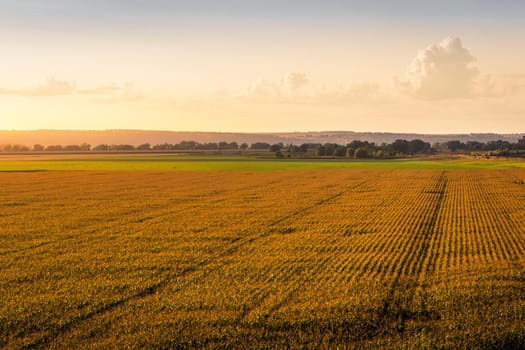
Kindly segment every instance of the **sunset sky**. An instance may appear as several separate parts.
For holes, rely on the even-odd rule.
[[[137,129],[199,131],[285,131],[342,130],[441,133],[478,132],[525,132],[525,1],[504,0],[374,1],[242,0],[0,0],[0,129]]]

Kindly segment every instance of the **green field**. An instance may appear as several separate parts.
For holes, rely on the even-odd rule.
[[[310,170],[331,169],[335,170],[344,169],[436,169],[450,170],[475,169],[514,169],[525,168],[525,160],[489,159],[454,159],[416,158],[385,160],[311,159],[264,159],[242,156],[181,156],[177,155],[147,156],[116,156],[65,158],[59,156],[55,159],[21,158],[0,160],[0,171],[74,170],[142,170],[163,171],[184,170],[182,171],[209,170]]]

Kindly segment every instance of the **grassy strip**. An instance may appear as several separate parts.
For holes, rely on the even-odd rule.
[[[304,160],[294,159],[258,159],[242,156],[116,156],[112,157],[65,159],[52,159],[4,160],[0,161],[0,171],[74,170],[150,170],[155,171],[192,170],[246,170],[250,171],[267,170],[310,170],[333,169],[439,169],[443,170],[466,169],[502,169],[525,168],[525,161],[520,160],[492,159],[432,159],[432,158],[381,160],[313,159]]]

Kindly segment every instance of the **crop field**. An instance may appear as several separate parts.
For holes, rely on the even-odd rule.
[[[480,169],[471,166],[418,169],[391,166],[380,169],[341,169],[203,171],[104,171],[20,171],[0,172],[0,348],[14,349],[55,348],[273,348],[407,348],[524,349],[525,345],[525,169],[507,165],[497,169]],[[31,170],[7,162],[2,170]]]

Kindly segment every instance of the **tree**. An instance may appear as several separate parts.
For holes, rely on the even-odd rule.
[[[30,150],[30,148],[24,145],[19,145],[17,144],[12,146],[12,151],[15,152],[26,152]]]
[[[52,151],[50,152],[58,151],[62,151],[63,149],[64,148],[60,145],[50,145],[46,147],[45,151]]]
[[[345,157],[347,152],[345,147],[341,146],[339,146],[335,149],[334,154],[337,157]]]
[[[202,150],[214,150],[218,148],[218,144],[216,143],[204,143],[202,144],[198,143],[195,145],[195,149]]]
[[[348,149],[347,147],[347,152],[346,154],[348,158],[353,158],[355,154],[355,149],[350,147]]]
[[[195,141],[182,141],[176,145],[175,146],[176,149],[188,150],[195,149],[197,144]]]
[[[355,149],[362,147],[366,147],[370,145],[367,141],[363,142],[364,141],[355,140],[348,144],[347,143],[347,147]]]
[[[446,146],[448,150],[452,152],[456,152],[458,150],[462,150],[465,148],[465,144],[458,140],[454,140],[446,142]]]
[[[33,144],[33,151],[39,152],[44,151],[45,148],[43,148],[45,147],[39,144],[35,144],[34,146]]]
[[[512,148],[510,143],[506,141],[499,140],[495,141],[488,141],[484,148],[487,150],[499,150],[510,149]]]
[[[80,146],[78,145],[67,145],[62,148],[66,151],[80,151]]]
[[[124,144],[118,144],[116,145],[111,145],[111,150],[124,151],[130,151],[135,149],[136,148],[132,145]]]
[[[430,143],[425,142],[419,139],[416,139],[409,141],[408,149],[410,153],[424,153],[429,151],[431,147]]]
[[[309,146],[309,144],[301,144],[298,148],[298,152],[304,153],[308,152]]]
[[[356,158],[360,158],[360,159],[364,158],[368,158],[369,156],[368,152],[365,148],[361,147],[357,149],[356,150],[354,156]]]
[[[270,144],[262,142],[256,142],[251,144],[250,148],[254,150],[268,150],[270,148]]]
[[[405,154],[409,153],[409,142],[403,139],[397,139],[390,146],[392,150],[396,153]]]
[[[153,146],[153,150],[169,150],[174,148],[174,145],[168,143],[164,143],[162,144],[158,144]]]
[[[508,157],[510,156],[510,152],[509,149],[505,148],[505,149],[499,151],[499,156]]]
[[[108,151],[110,149],[109,145],[105,144],[100,144],[96,146],[93,149],[93,151]]]
[[[325,149],[325,155],[328,156],[333,156],[336,148],[338,146],[337,144],[327,143],[325,145],[324,143]]]
[[[144,143],[146,144],[142,144],[137,147],[137,150],[149,150],[151,149],[151,145],[148,143]]]
[[[384,158],[386,155],[385,151],[381,150],[378,150],[376,151],[374,156],[377,158]]]
[[[239,146],[241,150],[245,150],[248,149],[249,145],[247,143],[243,143]]]
[[[319,145],[316,151],[316,155],[319,156],[325,156],[326,154],[326,147],[324,145],[320,145],[320,147]]]
[[[274,144],[270,146],[269,150],[272,152],[276,152],[280,151],[282,147],[281,146],[280,144]]]

